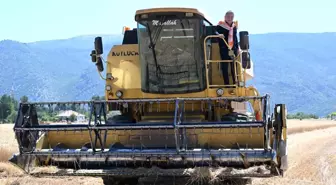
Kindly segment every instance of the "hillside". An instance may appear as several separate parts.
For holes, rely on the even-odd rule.
[[[22,43],[8,40],[0,41],[0,63],[2,71],[0,74],[0,94],[11,92],[12,86],[15,96],[19,97],[25,94],[32,100],[36,101],[51,100],[61,100],[86,99],[95,94],[100,94],[104,93],[104,86],[103,82],[98,75],[96,69],[91,60],[89,55],[93,47],[94,36],[83,36],[61,40],[45,41],[30,43]],[[104,40],[104,48],[107,52],[114,44],[118,44],[121,40],[121,36],[103,36]]]
[[[316,113],[323,116],[331,112],[336,109],[336,53],[334,52],[336,48],[332,43],[336,42],[336,33],[319,33],[315,34],[285,33],[273,33],[271,34],[251,35],[251,54],[254,59],[255,67],[255,79],[252,81],[262,93],[270,93],[274,103],[286,103],[290,112],[302,111],[312,113]]]
[[[268,34],[251,35],[251,53],[255,66],[255,78],[252,82],[262,94],[269,93],[272,98],[272,103],[287,103],[289,112],[303,111],[309,113],[315,113],[323,116],[336,110],[336,55],[335,51],[336,33],[303,34],[299,33],[274,33]],[[31,100],[38,101],[48,100],[52,101],[61,100],[85,100],[96,94],[103,94],[104,82],[99,77],[89,55],[93,45],[94,36],[82,36],[63,40],[42,41],[31,43],[21,43],[9,40],[0,41],[0,63],[1,67],[0,80],[0,94],[10,93],[13,86],[13,92],[16,97],[27,95]],[[104,35],[103,39],[105,55],[113,45],[121,42],[121,35]]]

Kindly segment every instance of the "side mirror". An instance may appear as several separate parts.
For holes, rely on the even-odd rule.
[[[96,58],[98,59],[96,65],[99,72],[103,72],[104,70],[102,59],[100,57]]]
[[[248,52],[242,52],[242,67],[245,69],[250,69],[251,67],[250,53]]]
[[[240,48],[243,50],[248,50],[249,48],[249,33],[246,31],[242,31],[239,33],[240,43]]]
[[[96,37],[94,42],[95,50],[96,50],[96,54],[101,55],[99,54],[103,54],[103,50],[102,37]]]
[[[90,55],[91,57],[92,62],[96,62],[97,60],[96,54],[96,50],[92,50]]]

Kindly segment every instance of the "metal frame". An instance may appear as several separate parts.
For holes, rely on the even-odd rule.
[[[243,81],[242,81],[245,87],[246,82],[245,77],[245,70],[242,66],[242,64],[240,60],[237,59],[242,56],[240,54],[240,53],[231,60],[208,60],[208,55],[206,51],[207,49],[207,45],[206,43],[208,39],[210,39],[217,38],[222,40],[226,45],[229,49],[227,50],[232,51],[229,46],[224,37],[220,35],[209,35],[205,37],[204,42],[204,51],[206,70],[206,77],[207,87],[212,88],[212,87],[223,88],[229,87],[237,89],[240,85],[239,84],[240,82],[239,79],[240,76]],[[224,63],[222,62],[230,63],[234,66],[234,70],[235,74],[233,77],[235,80],[235,84],[229,85],[211,85],[210,82],[209,69],[211,69],[210,66],[211,63]],[[238,72],[238,67],[241,67],[242,70],[240,75]]]
[[[105,160],[124,155],[128,156],[129,158],[136,157],[142,154],[147,154],[150,156],[174,156],[178,158],[185,157],[179,161],[194,162],[198,155],[203,160],[207,159],[210,163],[212,159],[217,162],[230,162],[224,155],[239,157],[238,161],[243,162],[260,162],[267,161],[271,161],[274,155],[274,150],[270,149],[269,144],[267,121],[267,117],[269,117],[269,95],[264,96],[242,97],[190,98],[147,99],[125,99],[102,101],[55,102],[27,103],[21,104],[16,122],[14,128],[20,149],[20,156],[33,156],[37,157],[53,155],[56,159],[64,155],[70,157],[72,154],[76,159],[92,155]],[[224,100],[247,101],[253,99],[259,99],[264,105],[263,111],[264,113],[264,121],[232,122],[209,122],[197,123],[187,122],[183,120],[184,112],[184,105],[186,101],[204,101],[210,105],[217,100]],[[203,149],[196,151],[192,149],[188,149],[186,129],[191,128],[210,128],[214,129],[229,128],[253,128],[265,128],[265,147],[259,151],[246,149],[236,150],[232,149],[228,150],[219,149],[217,150],[211,150]],[[173,122],[152,124],[140,123],[104,124],[102,123],[107,123],[106,114],[106,105],[109,103],[149,103],[151,102],[157,103],[164,102],[171,102],[175,103],[174,117]],[[113,149],[112,152],[106,144],[107,132],[113,130],[136,130],[139,129],[173,129],[174,133],[176,148],[175,150],[158,148],[154,150],[150,149],[142,150],[137,154],[135,149],[125,150],[124,152]],[[41,125],[38,123],[36,105],[49,105],[51,104],[86,104],[90,106],[90,115],[88,124],[68,125]],[[91,147],[85,151],[78,149],[71,149],[71,151],[64,153],[47,149],[43,149],[39,151],[35,151],[36,143],[40,134],[49,131],[63,131],[67,132],[76,131],[89,131]],[[241,153],[249,154],[245,161],[242,161]],[[97,148],[97,144],[102,147]]]

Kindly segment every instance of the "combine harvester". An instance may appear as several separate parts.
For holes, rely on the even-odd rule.
[[[150,176],[175,177],[190,177],[204,170],[223,178],[264,177],[283,175],[287,167],[287,140],[286,109],[284,104],[277,104],[271,112],[269,95],[261,96],[253,86],[246,87],[246,81],[253,77],[253,64],[249,56],[249,32],[243,31],[239,33],[241,54],[234,56],[234,60],[220,60],[218,42],[220,38],[227,44],[221,35],[216,35],[215,27],[197,9],[181,8],[156,8],[137,11],[135,17],[137,29],[126,29],[122,44],[113,46],[107,57],[106,77],[101,76],[106,82],[105,101],[57,102],[41,102],[21,103],[14,129],[20,152],[9,160],[30,174],[39,175],[73,175],[102,176],[106,185],[117,181],[121,183],[132,182],[136,183],[138,178]],[[47,124],[39,122],[38,107],[52,107],[73,104],[86,106],[90,112],[88,123],[82,124]],[[104,71],[102,37],[95,37],[94,48],[91,54],[92,60],[100,73]],[[222,61],[234,66],[234,74],[230,74],[230,85],[225,85],[218,66]],[[56,166],[59,171],[49,172],[36,170],[46,166]],[[249,104],[254,117],[247,116],[247,108]],[[119,115],[109,116],[108,112],[118,111]]]

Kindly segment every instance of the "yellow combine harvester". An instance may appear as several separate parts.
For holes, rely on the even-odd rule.
[[[245,31],[239,33],[241,53],[232,60],[220,60],[218,39],[226,40],[220,35],[216,35],[215,27],[197,9],[181,8],[158,8],[137,11],[135,17],[138,27],[132,30],[126,29],[122,45],[113,46],[106,59],[106,77],[100,74],[104,69],[102,55],[103,49],[101,36],[95,39],[95,48],[91,54],[92,60],[96,65],[100,75],[106,82],[105,101],[55,102],[21,103],[14,129],[21,152],[9,160],[31,174],[47,174],[43,171],[31,170],[43,166],[57,166],[61,171],[48,175],[80,175],[103,176],[106,183],[111,179],[135,179],[146,176],[192,176],[195,169],[221,169],[220,175],[224,177],[267,177],[283,174],[287,164],[287,152],[286,109],[284,104],[276,104],[274,110],[274,119],[270,107],[269,95],[261,96],[253,86],[246,87],[246,82],[253,77],[253,64],[249,57],[249,33]],[[43,123],[39,122],[38,107],[67,105],[70,104],[84,105],[90,113],[88,122],[77,124]],[[235,68],[233,75],[228,71],[231,80],[229,85],[224,85],[223,76],[218,68],[220,62],[227,62]],[[247,116],[248,104],[254,116]]]

